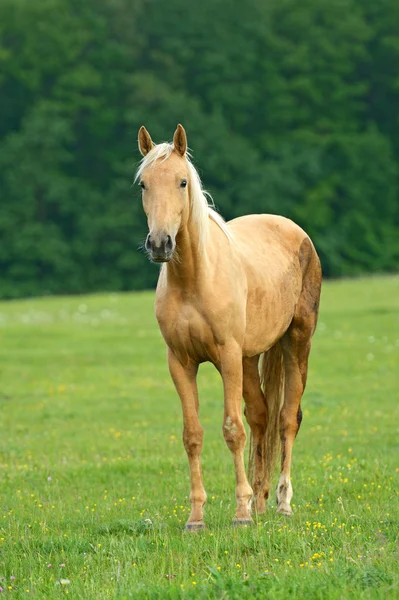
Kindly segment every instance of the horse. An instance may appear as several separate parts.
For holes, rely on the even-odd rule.
[[[312,336],[316,328],[322,277],[319,258],[310,237],[294,222],[281,216],[264,214],[248,215],[225,222],[209,203],[188,150],[186,132],[179,123],[171,143],[154,144],[144,125],[139,130],[138,143],[142,158],[135,179],[142,189],[142,202],[149,230],[144,247],[151,261],[162,264],[156,290],[155,311],[160,330],[166,343],[169,371],[181,401],[183,417],[183,442],[188,457],[191,485],[190,495],[191,511],[185,529],[191,531],[203,529],[206,494],[203,482],[200,459],[203,443],[203,431],[199,419],[199,402],[196,378],[200,363],[210,361],[222,375],[224,395],[223,436],[233,458],[236,480],[236,508],[233,525],[247,525],[253,522],[251,514],[254,502],[256,513],[262,514],[265,510],[277,454],[281,447],[281,471],[276,492],[277,512],[288,516],[292,514],[291,503],[293,492],[290,476],[293,444],[302,420],[301,399],[305,389]],[[245,403],[244,411],[250,430],[251,440],[247,475],[244,463],[246,436],[242,413],[242,397]]]

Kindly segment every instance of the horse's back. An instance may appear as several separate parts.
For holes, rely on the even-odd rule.
[[[252,214],[236,218],[227,223],[228,227],[237,243],[243,242],[251,247],[256,245],[260,242],[264,245],[279,246],[293,252],[297,251],[304,239],[309,238],[304,230],[291,220],[282,216],[270,214]]]

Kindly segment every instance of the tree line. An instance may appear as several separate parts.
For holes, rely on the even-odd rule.
[[[169,140],[178,122],[184,123],[197,167],[221,214],[228,219],[247,213],[268,212],[285,215],[299,223],[312,237],[320,255],[325,275],[331,277],[397,269],[399,256],[399,3],[395,0],[249,0],[245,2],[160,0],[1,0],[0,11],[0,296],[7,298],[54,293],[148,288],[154,285],[158,272],[138,250],[147,233],[138,190],[131,186],[139,157],[136,143],[138,126],[145,123],[155,141]]]

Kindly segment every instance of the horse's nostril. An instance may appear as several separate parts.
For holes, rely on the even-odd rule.
[[[149,251],[151,250],[151,246],[152,242],[151,243],[151,238],[150,234],[148,234],[146,239],[145,246],[146,250]]]
[[[165,247],[167,251],[171,251],[173,247],[173,245],[172,240],[170,235],[167,235],[167,237]]]

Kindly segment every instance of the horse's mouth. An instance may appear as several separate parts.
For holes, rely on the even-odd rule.
[[[151,262],[156,263],[166,263],[171,261],[172,257],[172,255],[169,255],[161,257],[159,256],[150,256]]]

